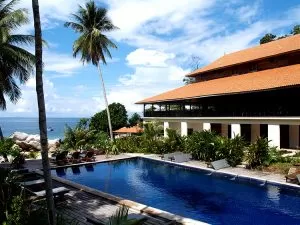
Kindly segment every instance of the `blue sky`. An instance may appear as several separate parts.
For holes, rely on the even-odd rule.
[[[108,65],[102,67],[108,95],[108,102],[119,102],[125,105],[129,114],[142,111],[142,106],[133,104],[142,99],[183,85],[182,79],[191,69],[191,56],[198,56],[201,60],[201,65],[205,65],[210,62],[225,54],[252,46],[257,45],[260,37],[269,32],[279,35],[289,33],[294,25],[300,23],[300,2],[296,0],[283,1],[279,0],[180,0],[108,0],[100,1],[96,0],[97,4],[108,8],[111,19],[120,30],[107,34],[117,45],[118,49],[112,51],[113,58],[108,61]],[[44,78],[47,113],[48,117],[87,117],[104,108],[104,101],[98,73],[96,68],[90,65],[83,65],[79,60],[72,57],[72,45],[77,36],[72,30],[63,27],[64,22],[70,20],[70,14],[76,12],[79,3],[84,6],[85,0],[40,0],[40,8],[42,19],[43,35],[49,46],[44,51],[44,61],[45,65]],[[17,105],[9,104],[6,112],[0,112],[1,116],[37,117],[37,109],[34,76],[26,85],[22,86],[23,96]],[[33,26],[32,22],[20,29],[18,33],[33,33]],[[31,0],[20,0],[20,6],[28,9],[31,17]]]

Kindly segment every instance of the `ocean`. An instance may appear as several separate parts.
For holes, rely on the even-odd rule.
[[[38,119],[39,118],[31,118],[9,117],[0,117],[0,125],[2,129],[3,134],[5,137],[9,137],[12,133],[17,132],[15,131],[24,132],[30,134],[39,134]],[[49,127],[53,128],[53,131],[48,131],[48,139],[50,139],[63,138],[64,134],[65,124],[69,125],[70,127],[74,127],[80,119],[78,118],[47,118],[47,125],[48,129]]]

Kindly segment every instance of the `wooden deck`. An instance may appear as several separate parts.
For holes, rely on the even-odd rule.
[[[114,214],[119,207],[122,207],[116,203],[100,197],[74,188],[60,183],[55,182],[57,185],[64,186],[70,189],[72,191],[65,195],[65,200],[57,204],[57,210],[70,219],[77,222],[81,225],[86,225],[105,224],[108,220],[110,216]],[[136,211],[129,209],[129,218],[141,218],[146,217],[147,219],[144,225],[179,224],[161,217],[151,217],[148,215],[143,215]]]

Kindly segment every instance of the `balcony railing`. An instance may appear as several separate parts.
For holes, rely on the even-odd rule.
[[[278,116],[300,116],[300,113],[289,112],[275,111],[254,111],[250,112],[244,111],[234,111],[230,112],[220,111],[219,112],[213,111],[209,112],[193,111],[183,111],[177,110],[175,111],[145,111],[144,113],[144,117],[257,117]]]

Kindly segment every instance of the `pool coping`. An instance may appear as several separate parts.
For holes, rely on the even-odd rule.
[[[265,179],[246,175],[240,175],[236,173],[225,171],[219,170],[215,170],[211,168],[206,168],[194,165],[189,165],[161,159],[156,159],[148,156],[142,155],[140,156],[135,156],[138,157],[145,158],[151,160],[157,161],[158,162],[162,162],[181,167],[183,167],[195,170],[202,171],[211,172],[211,174],[222,175],[228,175],[234,177],[235,179],[246,180],[251,182],[252,181],[260,182],[264,184],[268,184],[298,191],[300,191],[300,185],[295,184],[291,183],[277,181],[269,179]]]
[[[162,218],[177,222],[184,225],[207,225],[209,224],[198,220],[196,220],[180,216],[163,210],[146,205],[127,199],[116,196],[81,184],[53,175],[52,174],[52,179],[56,181],[75,188],[86,192],[100,197],[116,203],[122,205],[124,205],[135,211],[136,211],[142,214],[145,214],[151,217],[151,216],[156,217],[162,217]],[[42,171],[40,170],[36,172],[42,175]],[[109,162],[107,161],[99,161],[102,162]],[[138,158],[136,157],[129,157],[132,158]],[[117,161],[115,160],[109,160],[112,161]]]
[[[146,214],[150,216],[158,216],[170,220],[175,221],[184,225],[207,225],[207,223],[189,218],[180,216],[166,211],[142,204],[128,199],[123,198],[110,194],[101,191],[66,179],[53,175],[52,174],[52,179],[61,183],[71,186],[75,188],[109,200],[128,207],[142,214]],[[150,156],[144,155],[128,155],[123,158],[108,158],[104,160],[89,162],[80,163],[61,166],[51,167],[51,169],[62,168],[66,168],[74,166],[81,166],[93,164],[103,163],[123,160],[137,158],[142,158],[155,161],[162,163],[167,163],[171,165],[204,172],[210,172],[210,175],[222,175],[222,177],[232,176],[232,177],[241,181],[247,180],[248,183],[253,183],[253,181],[259,184],[268,184],[294,190],[296,191],[300,191],[300,185],[288,183],[255,177],[245,175],[241,175],[234,173],[226,171],[215,170],[210,168],[206,168],[195,165],[190,165],[168,161],[167,160],[157,159]],[[41,169],[39,172],[42,173]]]

